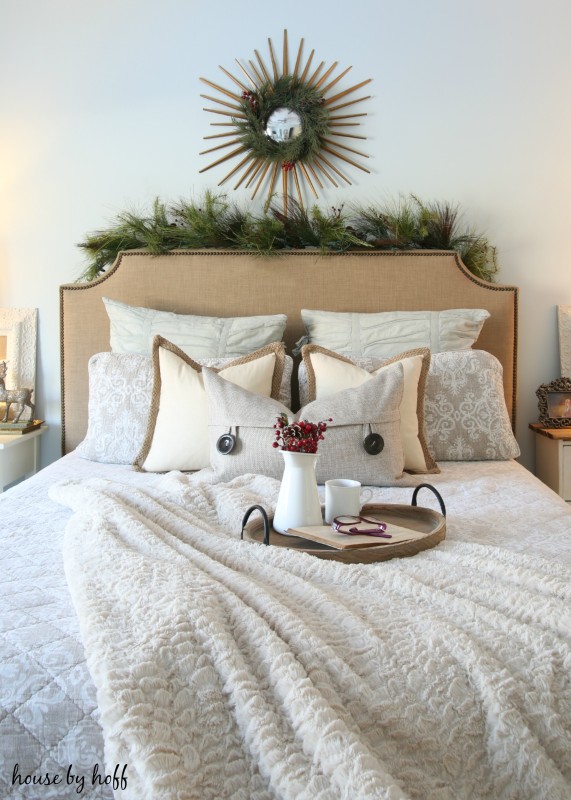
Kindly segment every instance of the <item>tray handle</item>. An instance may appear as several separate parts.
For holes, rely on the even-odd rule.
[[[243,540],[244,530],[247,522],[254,511],[259,511],[261,514],[263,522],[264,534],[263,545],[270,545],[269,537],[270,539],[270,526],[267,513],[261,505],[253,505],[247,509],[243,518],[240,539]]]
[[[415,507],[417,506],[417,497],[420,490],[424,488],[431,490],[436,497],[439,503],[441,510],[442,515],[446,518],[446,510],[444,502],[440,494],[435,487],[430,484],[426,483],[422,483],[417,486],[414,491],[412,496],[411,505]]]

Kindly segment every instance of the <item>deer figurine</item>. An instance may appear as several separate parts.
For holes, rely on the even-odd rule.
[[[5,361],[0,361],[0,403],[5,403],[5,413],[2,422],[7,422],[10,406],[15,403],[19,408],[13,422],[17,424],[27,405],[31,410],[31,415],[30,419],[34,419],[34,405],[31,398],[33,390],[25,388],[7,390],[5,386],[5,380],[7,372],[7,365]]]

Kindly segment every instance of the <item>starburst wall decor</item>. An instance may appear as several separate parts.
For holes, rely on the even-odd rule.
[[[280,70],[272,41],[268,39],[271,68],[267,69],[258,51],[254,50],[256,61],[249,60],[246,66],[235,58],[242,75],[240,80],[220,65],[221,70],[237,88],[231,91],[203,77],[199,79],[221,94],[226,100],[204,94],[200,96],[223,108],[205,108],[205,112],[224,117],[229,117],[231,121],[214,121],[210,125],[231,129],[204,137],[204,139],[229,139],[201,152],[203,156],[232,146],[232,150],[201,169],[201,173],[234,159],[240,159],[218,184],[220,186],[234,176],[238,179],[233,188],[253,188],[252,199],[265,192],[267,208],[278,185],[280,171],[285,216],[288,211],[288,196],[295,196],[302,209],[307,186],[317,200],[317,187],[323,189],[330,184],[337,188],[340,181],[352,185],[344,173],[349,165],[369,174],[368,169],[356,160],[370,158],[367,154],[341,142],[345,140],[366,140],[365,136],[339,129],[356,128],[366,113],[346,113],[345,109],[370,99],[370,95],[347,99],[356,91],[372,81],[367,79],[345,90],[332,92],[333,87],[348,73],[351,66],[333,78],[338,61],[325,70],[323,61],[312,72],[313,49],[303,66],[302,55],[304,40],[300,41],[294,68],[290,72],[287,29],[283,36],[283,56]]]

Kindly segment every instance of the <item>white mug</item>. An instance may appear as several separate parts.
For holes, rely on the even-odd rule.
[[[361,482],[349,479],[333,479],[325,482],[325,522],[331,524],[336,516],[359,516],[361,508]],[[368,489],[364,490],[369,493],[369,500],[372,496],[372,491]]]

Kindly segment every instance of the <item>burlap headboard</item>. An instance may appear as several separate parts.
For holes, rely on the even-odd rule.
[[[285,340],[289,349],[304,332],[300,312],[302,308],[363,312],[398,310],[443,310],[449,308],[485,308],[491,313],[475,346],[493,353],[503,365],[506,402],[515,425],[518,290],[514,287],[486,283],[478,280],[464,267],[456,253],[433,251],[394,252],[355,252],[321,255],[313,251],[294,251],[268,258],[232,251],[178,251],[155,257],[144,251],[129,251],[120,255],[113,267],[101,278],[92,283],[64,285],[60,289],[62,415],[62,448],[64,453],[74,449],[84,437],[87,429],[88,386],[88,360],[95,353],[109,350],[109,322],[101,298],[105,296],[133,305],[190,314],[226,316],[284,313],[288,316]]]

